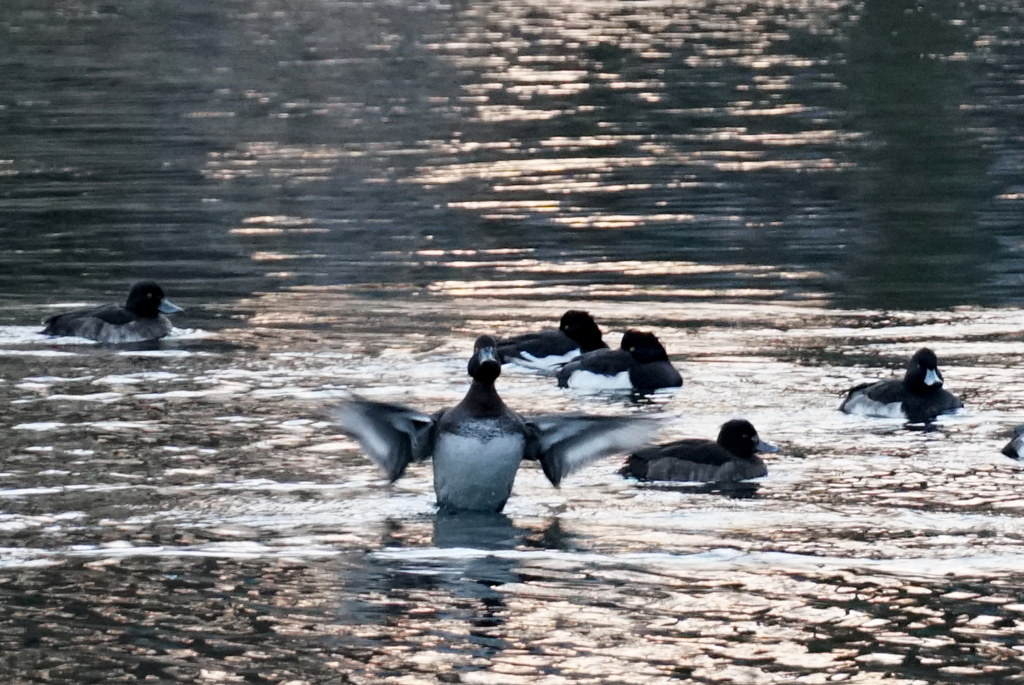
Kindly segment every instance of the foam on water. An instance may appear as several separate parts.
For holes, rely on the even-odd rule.
[[[64,357],[64,358],[76,356],[76,353],[56,350],[42,350],[0,349],[0,356],[23,357],[56,358]]]
[[[41,326],[0,326],[0,345],[37,345],[44,344],[48,346],[87,345],[96,345],[96,341],[70,336],[55,336],[43,335]]]
[[[591,565],[636,566],[650,571],[662,568],[673,570],[693,570],[702,573],[777,570],[784,569],[789,572],[837,573],[841,571],[857,571],[909,576],[919,579],[952,576],[968,576],[983,577],[1015,572],[1024,560],[1024,555],[955,557],[939,560],[926,558],[914,559],[873,559],[813,556],[774,552],[746,553],[729,548],[714,549],[691,555],[648,553],[607,555],[520,550],[485,550],[469,548],[426,548],[410,550],[382,550],[373,552],[374,556],[389,562],[457,561],[462,562],[485,558],[505,559],[527,564],[538,561],[555,561],[574,567],[585,568]],[[419,571],[431,572],[426,566]]]

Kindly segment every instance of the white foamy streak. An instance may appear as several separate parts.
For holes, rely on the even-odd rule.
[[[135,351],[129,350],[118,352],[118,356],[127,357],[135,357],[176,358],[195,356],[213,356],[209,353],[196,353],[185,350],[173,349],[165,350],[139,350]]]
[[[62,486],[6,489],[0,489],[0,498],[29,497],[27,496],[58,494],[73,491],[80,492],[84,491],[95,492],[107,492],[132,488],[137,486],[119,484],[117,485],[100,485],[72,484]]]
[[[115,392],[104,392],[100,393],[93,393],[80,395],[60,394],[49,395],[43,399],[48,401],[70,401],[93,402],[107,403],[116,401],[125,397],[125,395]]]
[[[141,372],[130,374],[105,376],[92,381],[93,385],[125,385],[136,384],[148,381],[165,381],[176,380],[182,377],[178,374],[161,371],[154,372]],[[82,379],[73,379],[76,380],[85,380],[90,377],[86,377]]]
[[[1024,563],[1024,554],[1000,555],[983,555],[937,559],[931,557],[913,558],[848,558],[833,556],[818,556],[779,552],[743,552],[727,547],[686,555],[676,555],[664,553],[636,553],[614,554],[578,553],[544,550],[483,550],[468,548],[440,548],[407,549],[388,548],[371,554],[380,559],[396,562],[463,562],[488,558],[495,558],[524,563],[535,561],[557,561],[568,564],[609,566],[628,565],[649,569],[659,567],[668,570],[690,570],[698,575],[725,571],[825,573],[854,570],[922,578],[935,578],[949,575],[962,576],[989,576],[1018,571]],[[420,573],[430,573],[430,569],[420,569]]]
[[[160,424],[150,421],[98,421],[96,422],[86,422],[74,424],[69,424],[58,422],[40,422],[19,424],[12,427],[12,429],[17,430],[47,431],[68,426],[82,426],[99,428],[105,430],[123,430],[130,429],[153,430],[161,428]]]
[[[40,432],[54,430],[66,426],[67,424],[59,422],[36,422],[34,423],[28,423],[18,424],[12,427],[12,430],[28,430]]]
[[[344,551],[333,547],[310,545],[270,545],[254,542],[223,542],[209,545],[185,547],[136,546],[128,542],[114,542],[99,546],[77,546],[64,550],[51,550],[24,548],[0,548],[0,568],[22,568],[57,565],[71,558],[87,558],[114,559],[130,557],[208,557],[242,559],[272,558],[295,559],[317,559],[340,555]]]
[[[186,399],[216,396],[230,396],[248,393],[251,389],[251,385],[240,383],[221,383],[204,390],[174,390],[158,393],[152,393],[138,394],[134,396],[137,399]]]
[[[27,350],[5,349],[0,349],[0,356],[44,357],[42,358],[53,357],[70,357],[77,356],[76,353],[52,350]]]
[[[0,345],[36,345],[40,344],[55,345],[95,345],[95,341],[84,338],[69,336],[55,337],[41,334],[42,324],[35,326],[0,326]]]
[[[0,326],[0,345],[21,345],[36,344],[59,345],[96,345],[96,341],[86,338],[71,336],[52,336],[41,333],[43,326],[40,324],[35,326]],[[218,338],[217,334],[213,332],[195,328],[181,328],[173,327],[165,339],[174,340],[188,340]],[[60,305],[59,308],[64,308],[68,305]]]
[[[201,329],[181,328],[173,327],[171,331],[165,339],[172,340],[184,340],[207,339],[220,337],[215,333]]]

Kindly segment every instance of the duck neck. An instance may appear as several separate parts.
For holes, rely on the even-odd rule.
[[[493,382],[482,381],[474,379],[462,403],[466,407],[470,410],[474,417],[487,417],[500,415],[505,406],[497,392]]]
[[[158,304],[149,301],[129,299],[126,303],[125,308],[140,317],[155,319],[159,317],[160,313],[158,309]]]
[[[581,351],[588,352],[609,347],[603,341],[600,333],[599,332],[595,335],[586,335],[578,337],[575,341],[580,345]]]

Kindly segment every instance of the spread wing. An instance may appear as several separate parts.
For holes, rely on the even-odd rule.
[[[549,481],[557,487],[564,478],[591,463],[605,457],[637,450],[652,441],[660,427],[660,420],[648,417],[622,417],[571,415],[553,415],[527,419],[527,429],[532,439],[527,454],[528,458],[538,459]]]
[[[343,432],[359,441],[360,445],[371,461],[383,470],[392,483],[401,477],[410,463],[431,458],[437,421],[441,414],[429,415],[398,405],[376,402],[356,398],[339,404],[334,413],[335,419]]]

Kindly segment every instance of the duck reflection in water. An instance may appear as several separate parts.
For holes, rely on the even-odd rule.
[[[456,512],[439,510],[434,518],[432,539],[434,546],[440,549],[449,549],[462,548],[474,550],[512,550],[518,548],[529,530],[517,527],[509,517],[499,512]]]
[[[564,551],[575,548],[576,535],[564,529],[556,516],[536,525],[517,525],[505,514],[494,512],[455,512],[439,511],[433,521],[433,544],[438,548],[465,548],[481,550],[510,550],[524,548]]]
[[[466,549],[466,556],[459,566],[459,581],[463,584],[474,584],[483,587],[477,588],[467,585],[460,587],[460,594],[479,593],[480,597],[503,597],[495,588],[502,584],[523,582],[522,575],[514,570],[522,561],[514,555],[489,554],[481,555],[481,551],[501,552],[519,550],[523,548],[559,550],[569,549],[573,536],[562,528],[557,518],[553,518],[536,527],[519,526],[502,513],[466,512],[454,513],[441,511],[435,516],[433,542],[438,549]],[[457,558],[447,557],[450,563],[457,563]]]
[[[424,547],[419,522],[390,522],[382,541],[381,550],[371,555],[387,571],[371,573],[384,587],[396,616],[404,616],[403,606],[412,590],[416,593],[415,605],[422,607],[425,601],[441,615],[459,618],[470,626],[468,639],[484,657],[512,647],[502,630],[510,613],[503,585],[525,583],[524,575],[518,570],[524,561],[516,551],[569,548],[573,536],[562,529],[557,517],[535,523],[517,524],[504,514],[493,512],[449,512],[441,510],[432,519],[432,547]]]
[[[650,417],[622,416],[549,415],[524,419],[506,406],[493,386],[502,369],[494,338],[482,335],[477,341],[467,369],[473,380],[463,400],[455,407],[431,415],[397,405],[354,399],[340,404],[335,416],[342,431],[358,440],[364,451],[392,482],[401,477],[411,462],[433,459],[434,486],[439,507],[443,510],[501,512],[510,494],[522,459],[539,461],[548,480],[557,487],[565,477],[598,459],[639,449],[653,437],[660,423]]]

